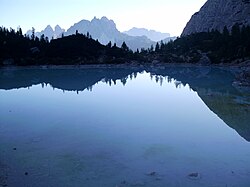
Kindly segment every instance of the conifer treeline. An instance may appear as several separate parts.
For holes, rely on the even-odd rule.
[[[235,24],[230,31],[225,26],[222,33],[216,30],[214,30],[207,32],[196,33],[178,38],[174,41],[172,41],[166,44],[163,43],[157,46],[155,50],[155,54],[161,55],[167,62],[172,54],[179,56],[190,56],[192,60],[195,64],[200,57],[201,53],[205,53],[210,59],[212,63],[229,63],[237,59],[241,59],[243,60],[250,57],[250,26],[240,26],[239,24]]]
[[[230,31],[225,27],[222,33],[218,31],[214,30],[208,32],[196,33],[178,38],[174,41],[170,41],[169,43],[157,43],[155,47],[152,46],[151,48],[138,50],[133,53],[124,42],[120,48],[110,42],[105,46],[99,43],[98,40],[93,40],[90,34],[86,35],[77,33],[73,35],[56,39],[49,41],[49,39],[43,35],[39,38],[35,36],[33,28],[33,33],[30,37],[22,34],[21,27],[16,31],[12,29],[9,30],[3,27],[0,27],[0,65],[4,59],[14,59],[16,65],[49,64],[74,64],[97,63],[122,63],[134,60],[149,62],[153,59],[159,59],[160,61],[169,63],[172,62],[187,62],[194,63],[198,62],[202,55],[205,54],[209,57],[212,63],[228,63],[238,59],[244,60],[250,58],[250,26],[242,26],[235,24]]]
[[[125,43],[120,49],[115,45],[110,44],[106,46],[102,45],[96,40],[92,39],[91,35],[84,35],[77,32],[73,35],[56,39],[49,41],[49,39],[43,35],[39,38],[34,35],[34,30],[32,35],[30,36],[23,35],[21,28],[16,31],[12,29],[9,30],[1,26],[0,31],[0,61],[3,61],[5,59],[13,59],[16,65],[29,65],[52,64],[70,64],[103,63],[123,63],[125,59],[129,59],[133,57],[133,52],[129,50]]]

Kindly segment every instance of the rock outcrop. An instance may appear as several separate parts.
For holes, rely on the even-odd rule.
[[[240,25],[250,25],[250,0],[208,0],[203,6],[200,10],[200,11],[194,14],[191,19],[187,24],[183,31],[182,36],[188,35],[193,33],[202,32],[206,32],[213,29],[216,30],[222,31],[225,25],[228,29],[231,29],[233,25],[237,23]]]

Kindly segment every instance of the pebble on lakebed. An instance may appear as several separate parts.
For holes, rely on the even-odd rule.
[[[146,175],[150,176],[154,176],[158,173],[154,172],[148,172],[150,173],[146,173]]]
[[[202,177],[201,176],[198,172],[196,172],[188,174],[188,178],[192,180],[198,180]]]
[[[116,185],[115,187],[119,187],[130,186],[145,186],[146,183],[142,181],[138,181],[130,182],[124,180],[124,181],[121,182],[120,185]]]

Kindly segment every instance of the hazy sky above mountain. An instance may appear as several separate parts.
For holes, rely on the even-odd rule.
[[[25,31],[33,27],[39,32],[49,24],[54,27],[57,24],[66,29],[75,23],[83,19],[91,20],[95,15],[98,19],[104,16],[114,20],[117,26],[118,30],[123,31],[127,30],[133,27],[152,29],[163,32],[167,32],[172,35],[180,35],[187,22],[191,17],[193,13],[197,12],[206,1],[207,0],[128,0],[38,0],[0,0],[0,10],[1,14],[0,21],[0,26],[11,27],[15,29],[19,26]]]

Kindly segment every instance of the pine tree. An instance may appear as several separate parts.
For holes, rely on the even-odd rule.
[[[125,42],[123,42],[121,48],[125,51],[129,51],[129,49]]]
[[[223,32],[224,37],[227,37],[225,38],[229,37],[229,31],[227,27],[225,26],[224,25]]]
[[[35,29],[36,28],[32,27],[32,32],[31,39],[34,40],[35,40]]]
[[[155,47],[155,51],[158,52],[160,49],[159,43],[157,42]]]
[[[41,43],[42,42],[45,42],[45,35],[43,33],[40,38]]]
[[[21,37],[23,35],[21,27],[19,27],[18,32]]]
[[[111,48],[112,45],[111,40],[106,46],[109,48]]]

